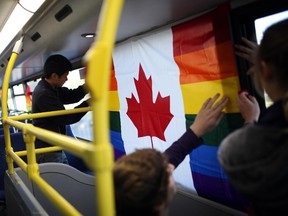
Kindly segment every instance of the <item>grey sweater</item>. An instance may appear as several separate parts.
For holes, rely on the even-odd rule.
[[[262,123],[249,125],[237,130],[226,137],[221,144],[218,153],[218,158],[229,179],[234,186],[251,201],[252,215],[288,215],[288,133],[287,122],[284,117],[282,107],[278,104],[274,105],[279,108],[272,107],[273,112],[267,113],[268,117],[273,115],[278,116],[282,115],[282,119],[278,121],[279,125],[270,126],[275,123],[275,118],[268,118]],[[266,120],[273,121],[270,125]]]

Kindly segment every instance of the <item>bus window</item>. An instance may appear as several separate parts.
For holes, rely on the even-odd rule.
[[[21,95],[19,96],[15,96],[15,105],[16,105],[15,109],[19,112],[23,112],[27,111],[26,102],[26,100],[25,95]]]
[[[284,11],[284,12],[277,13],[272,15],[266,16],[255,20],[255,26],[257,42],[260,43],[261,39],[262,41],[263,32],[270,26],[275,23],[285,19],[288,18],[288,11]]]
[[[36,86],[41,79],[40,77],[39,79],[27,82],[27,84],[30,88],[31,92],[33,92]]]
[[[13,110],[15,109],[14,102],[12,97],[11,88],[9,88],[8,91],[8,108],[10,110],[8,111]]]
[[[74,135],[79,138],[87,140],[92,140],[92,116],[92,112],[88,112],[80,121],[76,123],[71,125],[71,129],[72,129]],[[68,80],[66,81],[64,85],[65,87],[73,89],[85,83],[85,68],[80,68],[70,72],[68,76]],[[87,96],[77,103],[66,105],[65,106],[66,109],[71,109],[73,108],[82,102],[82,101],[87,99],[88,95]]]
[[[68,75],[68,79],[63,86],[68,88],[71,89],[77,88],[78,86],[83,84],[85,83],[85,79],[80,75],[80,73],[82,70],[82,68],[81,68],[71,71]],[[87,99],[86,97],[77,103],[66,105],[65,106],[66,109],[70,109],[73,108],[82,102],[82,101]]]
[[[23,95],[24,93],[24,89],[23,84],[18,84],[20,85],[14,85],[13,88],[13,92],[15,96],[19,95]]]
[[[14,109],[12,109],[15,113],[13,114],[18,114],[22,112],[26,112],[27,111],[26,102],[24,87],[24,85],[22,84],[17,84],[19,85],[14,85],[11,90],[12,90],[12,94],[14,97],[14,102],[13,100],[14,105]]]
[[[263,36],[264,31],[270,26],[275,23],[285,19],[288,18],[288,11],[283,11],[285,12],[282,12],[271,15],[256,19],[255,22],[254,21],[256,36],[257,42],[259,45],[261,41]],[[272,101],[266,93],[264,93],[265,99],[265,103],[266,107],[268,107],[274,103]]]

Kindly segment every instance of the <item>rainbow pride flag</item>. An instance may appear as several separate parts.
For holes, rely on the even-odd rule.
[[[231,186],[217,160],[217,150],[222,139],[230,132],[242,126],[243,122],[235,101],[239,87],[239,83],[233,51],[231,38],[229,32],[228,18],[229,8],[223,6],[190,21],[168,28],[164,28],[142,36],[132,38],[116,46],[113,53],[113,63],[110,89],[109,94],[110,100],[109,104],[110,116],[111,142],[114,147],[115,159],[132,152],[138,148],[154,148],[164,151],[176,140],[180,137],[193,122],[204,101],[209,97],[214,96],[216,92],[229,96],[230,102],[223,119],[218,127],[204,136],[204,145],[196,149],[189,155],[185,159],[174,172],[175,181],[201,196],[243,211],[245,204],[243,199]]]

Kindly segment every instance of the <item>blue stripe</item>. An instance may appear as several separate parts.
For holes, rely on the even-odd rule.
[[[190,155],[190,165],[192,172],[194,172],[209,176],[215,177],[223,179],[227,179],[227,177],[220,165],[218,161],[217,156],[218,146],[213,146],[203,145],[192,151]]]
[[[118,150],[123,152],[124,153],[125,153],[124,144],[121,133],[119,132],[117,132],[110,130],[110,136],[111,142],[114,148],[116,148]]]

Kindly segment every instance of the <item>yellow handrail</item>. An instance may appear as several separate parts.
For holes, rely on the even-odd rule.
[[[94,124],[93,125],[93,133],[96,150],[93,162],[96,166],[94,170],[95,172],[95,183],[98,197],[96,200],[98,208],[97,209],[99,215],[108,216],[115,215],[115,211],[113,179],[113,174],[112,172],[114,160],[113,151],[110,143],[109,134],[108,100],[108,95],[111,66],[112,52],[114,45],[115,37],[119,18],[123,3],[123,0],[108,0],[104,2],[100,17],[99,31],[96,31],[97,36],[97,40],[85,56],[85,60],[88,60],[88,67],[86,79],[86,83],[92,98],[91,104],[93,112],[92,116]]]
[[[32,114],[26,114],[18,116],[12,116],[8,118],[11,119],[20,121],[21,120],[32,119],[48,117],[63,115],[66,115],[75,113],[79,113],[84,112],[91,111],[91,108],[89,107],[84,107],[82,108],[77,108],[69,110],[62,110],[54,111],[44,112]]]
[[[11,144],[9,126],[5,121],[8,117],[8,107],[7,103],[8,99],[8,94],[9,82],[13,67],[22,48],[22,42],[23,38],[22,38],[18,41],[17,41],[13,50],[6,69],[3,80],[2,91],[2,122],[4,130],[4,135],[6,147],[5,149],[6,151],[6,157],[8,169],[9,174],[15,173],[14,172],[13,161],[12,159],[7,152],[13,151]]]
[[[91,97],[91,102],[93,121],[93,131],[94,145],[88,142],[79,140],[36,127],[30,124],[26,124],[16,121],[18,120],[40,118],[58,115],[70,114],[77,112],[86,112],[90,110],[89,108],[81,108],[78,110],[57,111],[9,117],[8,114],[8,105],[7,107],[9,82],[12,70],[18,56],[22,48],[22,39],[17,42],[14,48],[6,69],[3,81],[2,90],[2,122],[4,127],[4,131],[8,169],[9,174],[14,174],[13,161],[17,163],[33,182],[37,184],[39,188],[62,213],[66,215],[81,215],[78,211],[60,195],[46,182],[39,176],[38,166],[35,153],[64,149],[69,151],[85,160],[86,164],[95,172],[95,190],[97,193],[97,204],[96,202],[97,215],[102,216],[110,216],[115,215],[115,207],[112,169],[114,161],[112,147],[110,143],[109,136],[108,105],[108,93],[112,54],[119,18],[123,3],[123,0],[104,0],[100,15],[99,28],[97,39],[85,57],[87,63],[88,69],[86,81]],[[13,126],[23,131],[23,137],[26,144],[26,151],[14,152],[11,144],[9,126]],[[36,138],[57,146],[44,149],[35,149],[35,140]],[[27,154],[28,163],[27,164],[19,157]]]

